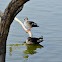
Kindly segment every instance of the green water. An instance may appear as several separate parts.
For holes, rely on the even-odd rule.
[[[10,29],[9,35],[7,41],[7,47],[6,58],[6,62],[62,62],[62,48],[61,50],[62,46],[62,0],[31,0],[25,4],[23,9],[17,16],[18,19],[22,21],[25,17],[28,17],[30,21],[31,20],[37,23],[40,27],[36,28],[32,28],[32,31],[33,37],[40,37],[42,34],[44,38],[44,42],[43,42],[38,45],[27,45],[24,43],[28,37],[28,34],[24,31],[23,30],[21,26],[18,22],[14,21],[13,22]],[[4,10],[8,4],[9,4],[10,0],[0,0],[0,9],[3,13],[4,11]]]

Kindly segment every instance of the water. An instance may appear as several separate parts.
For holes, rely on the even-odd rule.
[[[6,62],[15,62],[13,61],[18,62],[62,62],[62,48],[61,50],[62,46],[62,0],[34,0],[34,1],[32,0],[28,2],[24,5],[24,6],[23,10],[17,15],[17,18],[21,20],[21,21],[26,17],[28,17],[30,21],[31,20],[32,20],[37,23],[40,27],[38,28],[32,28],[32,32],[34,37],[40,37],[42,34],[44,38],[44,42],[40,43],[40,45],[25,45],[24,43],[27,38],[28,38],[28,34],[25,32],[23,30],[21,26],[18,22],[14,21],[13,22],[10,29],[9,35],[7,41],[7,49],[6,58]],[[7,1],[0,0],[0,9],[3,13],[4,11],[4,10],[8,4],[11,0],[5,0]]]

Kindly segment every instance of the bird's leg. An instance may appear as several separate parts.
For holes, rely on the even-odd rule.
[[[28,31],[31,31],[31,28],[29,28]]]
[[[32,28],[29,28],[26,33],[27,33],[32,30],[30,29]]]

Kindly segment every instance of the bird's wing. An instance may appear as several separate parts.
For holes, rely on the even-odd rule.
[[[31,38],[32,42],[38,42],[36,41],[40,39],[36,38]]]
[[[29,21],[29,24],[32,25],[36,25],[38,24],[32,21]]]

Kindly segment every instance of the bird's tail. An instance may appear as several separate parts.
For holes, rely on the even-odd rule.
[[[40,42],[44,41],[43,40],[43,36],[39,37]]]
[[[39,43],[43,41],[43,36],[39,37],[39,40],[36,42],[40,42]]]
[[[39,38],[39,39],[43,39],[43,36],[42,36],[40,37]]]
[[[37,25],[32,25],[32,27],[40,27]]]

